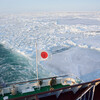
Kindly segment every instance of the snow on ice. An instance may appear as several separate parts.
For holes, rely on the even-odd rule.
[[[55,75],[72,73],[79,77],[84,81],[88,81],[93,80],[97,78],[100,78],[100,12],[86,13],[69,13],[63,12],[61,13],[36,13],[16,14],[8,14],[10,15],[5,14],[1,14],[0,17],[0,44],[3,43],[6,47],[11,48],[25,55],[29,58],[34,59],[35,59],[35,42],[37,41],[38,45],[40,46],[42,50],[44,49],[48,51],[52,54],[52,58],[48,59],[48,61],[40,62],[41,66],[46,70],[48,70],[53,73],[51,75],[55,74]]]

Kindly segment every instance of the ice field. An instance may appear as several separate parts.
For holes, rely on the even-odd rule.
[[[35,44],[37,40],[38,49],[45,50],[47,51],[49,55],[48,60],[44,61],[40,61],[38,66],[39,70],[39,78],[46,77],[57,75],[73,74],[78,77],[82,80],[86,82],[87,81],[91,81],[100,78],[100,12],[87,12],[81,13],[83,12],[77,13],[70,12],[68,13],[64,12],[60,12],[58,13],[35,13],[13,14],[0,14],[0,83],[5,82],[5,83],[18,81],[22,81],[31,80],[36,78],[36,60],[35,62],[36,56],[36,51]]]

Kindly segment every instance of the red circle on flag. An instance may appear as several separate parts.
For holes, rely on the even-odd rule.
[[[48,57],[48,53],[44,51],[42,53],[41,51],[41,56],[44,60],[45,59]]]

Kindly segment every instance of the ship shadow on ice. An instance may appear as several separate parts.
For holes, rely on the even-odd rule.
[[[100,69],[97,70],[93,69],[95,70],[91,73],[89,73],[80,77],[82,79],[86,82],[93,80],[98,79],[100,78]]]
[[[52,54],[52,59],[51,59],[48,61],[44,62],[44,64],[45,68],[49,69],[52,72],[58,75],[67,74],[73,74],[78,77],[85,82],[87,81],[91,81],[96,79],[100,77],[100,52],[96,50],[88,48],[72,47],[71,48],[66,50],[64,48],[64,51],[60,50],[59,49],[59,53],[56,52],[53,56]]]

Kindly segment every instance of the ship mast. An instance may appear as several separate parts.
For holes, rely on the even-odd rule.
[[[38,60],[37,49],[37,42],[35,43],[36,51],[36,67],[37,79],[38,81]]]

